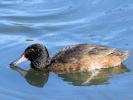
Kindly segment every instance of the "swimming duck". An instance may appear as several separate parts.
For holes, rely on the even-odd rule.
[[[52,57],[50,57],[48,51],[46,47],[41,44],[33,44],[29,46],[28,46],[23,53],[20,58],[10,64],[12,66],[14,66],[27,60],[29,60],[31,63],[31,67],[34,69],[41,70],[39,71],[56,72],[61,72],[82,71],[88,71],[96,69],[107,68],[118,66],[128,57],[129,53],[129,51],[121,51],[115,48],[111,48],[106,46],[91,44],[80,44],[68,46],[62,49]]]

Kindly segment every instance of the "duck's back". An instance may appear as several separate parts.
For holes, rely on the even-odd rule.
[[[107,47],[105,46],[90,44],[77,44],[79,45],[74,45],[66,47],[61,50],[56,54],[52,57],[51,61],[51,65],[57,67],[54,69],[58,70],[62,68],[63,71],[63,67],[66,67],[70,69],[70,68],[74,70],[76,70],[77,67],[79,70],[79,67],[83,69],[89,69],[89,66],[92,70],[94,67],[94,70],[96,66],[98,69],[99,65],[100,67],[103,66],[103,68],[109,66],[114,66],[118,65],[128,56],[128,52],[122,52],[114,48]],[[92,66],[93,68],[91,68]]]

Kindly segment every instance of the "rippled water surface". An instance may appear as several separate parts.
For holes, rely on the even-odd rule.
[[[0,80],[0,99],[3,100],[90,100],[133,100],[133,53],[132,55],[133,47],[132,43],[133,39],[133,0],[109,0],[111,1],[103,0],[1,0],[0,3]],[[65,74],[61,74],[49,73],[50,74],[39,73],[33,70],[29,69],[29,63],[25,63],[20,66],[24,69],[18,68],[18,72],[14,71],[14,69],[9,68],[9,63],[15,59],[23,52],[26,47],[33,43],[42,43],[48,47],[50,55],[52,55],[58,51],[61,48],[67,45],[75,44],[80,43],[91,43],[105,45],[122,49],[128,49],[131,51],[131,55],[129,57],[124,63],[125,66],[118,68],[107,70],[102,70],[92,81],[92,82],[87,84],[86,81],[90,76],[88,73]]]

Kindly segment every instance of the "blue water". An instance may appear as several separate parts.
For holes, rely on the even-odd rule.
[[[111,1],[103,0],[1,0],[0,3],[0,80],[0,99],[3,100],[90,100],[133,100],[133,60],[132,62],[133,57],[132,50],[133,52],[133,47],[132,43],[133,39],[133,1],[129,0],[109,0]],[[82,84],[88,79],[89,75],[88,73],[66,74],[62,75],[58,75],[54,73],[49,73],[48,75],[30,70],[29,62],[22,64],[20,67],[24,69],[21,74],[15,71],[9,67],[9,63],[20,56],[20,55],[28,45],[33,43],[42,43],[48,47],[50,55],[55,54],[59,49],[64,47],[68,45],[80,43],[90,43],[110,46],[113,47],[124,50],[130,50],[131,54],[128,59],[124,63],[125,67],[120,68],[116,69],[104,70],[97,76],[93,79],[92,83],[88,84]],[[26,77],[22,73],[29,73]]]

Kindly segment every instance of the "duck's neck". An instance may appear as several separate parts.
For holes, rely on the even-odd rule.
[[[43,58],[39,59],[37,59],[31,62],[31,67],[35,69],[41,69],[50,65],[50,58],[47,58],[47,60]]]
[[[38,56],[34,58],[36,59],[32,59],[31,63],[31,67],[35,69],[42,69],[50,65],[51,59],[49,56],[49,54],[47,48],[45,47],[43,51],[39,54],[38,55]]]

